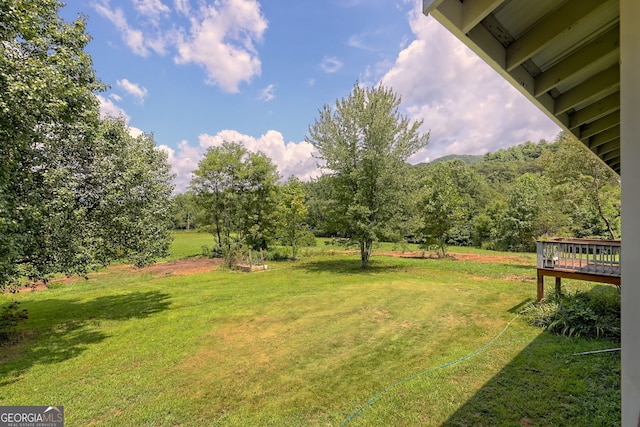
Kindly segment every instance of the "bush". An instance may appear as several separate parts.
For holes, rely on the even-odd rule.
[[[620,296],[616,295],[592,291],[590,292],[580,292],[564,295],[555,295],[537,304],[533,304],[525,308],[521,313],[529,323],[536,326],[543,327],[552,332],[561,335],[590,337],[620,340]]]
[[[289,260],[291,256],[290,248],[281,246],[275,246],[277,247],[272,247],[267,251],[264,254],[265,261],[282,261]]]
[[[314,247],[317,245],[316,240],[316,236],[310,231],[303,231],[300,235],[300,240],[298,246],[301,247]]]
[[[26,309],[20,310],[19,306],[19,302],[15,301],[5,306],[0,309],[0,344],[6,344],[16,340],[16,336],[15,331],[19,323],[26,321],[28,318],[28,313]]]

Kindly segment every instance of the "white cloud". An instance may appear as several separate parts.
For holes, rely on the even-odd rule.
[[[129,134],[135,138],[139,136],[144,134],[145,132],[138,128],[130,126],[128,126],[128,128]]]
[[[179,143],[176,150],[165,145],[159,147],[167,153],[172,172],[177,176],[174,180],[177,192],[182,192],[186,190],[193,176],[193,171],[198,168],[198,164],[209,147],[220,147],[225,141],[241,143],[247,150],[255,153],[261,152],[267,155],[277,167],[282,179],[286,179],[293,174],[304,181],[319,177],[321,172],[317,166],[317,160],[314,156],[316,152],[312,145],[305,141],[297,143],[291,142],[285,143],[284,138],[280,132],[272,130],[257,138],[252,136],[243,134],[234,130],[223,130],[214,135],[204,134],[199,136],[199,144],[195,146],[184,140]]]
[[[188,17],[190,13],[190,9],[189,0],[174,0],[175,9],[180,13]]]
[[[317,160],[313,157],[314,147],[309,143],[305,141],[297,143],[290,142],[285,144],[283,135],[277,131],[271,130],[258,138],[242,134],[234,130],[223,130],[214,135],[203,134],[199,136],[200,146],[204,148],[216,146],[221,146],[223,142],[227,141],[240,143],[248,150],[254,152],[262,152],[272,159],[277,166],[279,171],[284,179],[293,174],[303,180],[307,180],[319,176],[320,171],[316,167]]]
[[[118,106],[112,101],[109,99],[105,98],[100,95],[96,95],[99,102],[99,106],[100,116],[103,119],[109,117],[122,118],[127,125],[128,130],[131,136],[136,137],[141,135],[145,132],[138,128],[130,126],[129,123],[130,118],[122,108]]]
[[[129,117],[123,109],[115,104],[112,100],[106,98],[100,95],[96,95],[99,102],[100,117],[104,118],[108,116],[115,117],[123,117],[128,123]]]
[[[238,92],[240,83],[248,82],[261,73],[261,62],[253,45],[261,41],[268,23],[262,14],[258,0],[217,0],[213,2],[199,1],[199,8],[192,8],[188,0],[174,0],[173,5],[176,12],[188,18],[190,24],[188,28],[182,27],[171,21],[171,9],[160,0],[133,0],[134,6],[138,14],[135,26],[130,25],[122,9],[110,6],[110,0],[98,0],[94,7],[98,13],[108,19],[121,33],[123,39],[132,52],[146,58],[153,52],[164,55],[170,49],[175,49],[174,61],[179,64],[197,64],[205,69],[207,83],[219,86],[222,90],[232,93]]]
[[[416,38],[399,53],[394,64],[382,78],[383,84],[390,86],[402,96],[403,106],[410,118],[415,120],[424,119],[423,132],[431,130],[430,146],[410,158],[411,162],[420,162],[450,154],[481,154],[527,141],[552,140],[560,129],[514,88],[435,20],[422,14],[420,6],[416,5],[410,15],[410,24]]]
[[[162,15],[167,15],[170,13],[170,9],[164,4],[159,0],[133,0],[134,6],[137,11],[141,14],[149,17],[152,21],[157,22]]]
[[[118,102],[122,100],[122,97],[117,94],[113,93],[112,93],[108,95],[110,96],[109,97],[113,99]]]
[[[121,33],[124,40],[128,47],[136,54],[145,57],[149,55],[149,50],[145,42],[145,37],[141,30],[135,29],[129,26],[123,11],[119,8],[111,9],[109,4],[109,0],[104,0],[100,3],[96,3],[94,6],[97,12],[112,22]]]
[[[117,85],[127,92],[129,94],[135,97],[141,103],[143,102],[148,92],[146,88],[136,83],[131,82],[127,79],[123,79],[121,80],[117,80]]]
[[[176,150],[162,144],[159,148],[166,152],[168,156],[168,161],[172,168],[172,172],[176,175],[174,179],[175,189],[176,192],[184,192],[187,188],[192,178],[192,172],[197,169],[198,163],[202,157],[204,150],[202,147],[189,145],[187,141],[183,140],[178,145]]]
[[[320,65],[324,72],[329,74],[332,73],[336,72],[341,68],[343,64],[342,63],[339,59],[335,57],[325,56],[325,58],[324,56]]]
[[[261,152],[268,156],[277,167],[281,177],[285,179],[292,175],[306,181],[319,176],[321,171],[317,167],[317,161],[314,156],[315,150],[311,144],[304,141],[297,143],[291,142],[285,143],[283,135],[279,132],[271,130],[258,138],[240,133],[234,130],[223,130],[214,135],[205,134],[199,135],[199,146],[190,145],[186,140],[181,141],[175,150],[166,146],[160,147],[168,153],[168,160],[172,167],[172,172],[177,175],[174,181],[178,193],[186,190],[192,177],[192,173],[197,167],[208,147],[221,146],[225,141],[241,143],[247,150],[254,152]]]
[[[191,27],[188,33],[183,30],[177,33],[176,40],[178,55],[174,58],[177,63],[184,64],[192,63],[202,66],[206,71],[208,83],[217,85],[225,91],[233,93],[238,92],[238,87],[240,83],[249,81],[261,72],[261,62],[254,48],[254,43],[260,41],[267,27],[267,22],[261,13],[259,3],[254,0],[225,0],[216,2],[212,5],[201,7],[198,16],[191,16]]]
[[[268,102],[274,99],[275,99],[275,85],[273,84],[269,84],[266,88],[262,89],[262,90],[258,99],[263,101]]]

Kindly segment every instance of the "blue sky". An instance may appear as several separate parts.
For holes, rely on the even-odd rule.
[[[249,150],[262,151],[272,158],[285,178],[291,174],[307,180],[319,174],[311,145],[304,141],[308,127],[316,120],[318,109],[348,95],[356,82],[365,85],[386,84],[402,97],[401,113],[415,120],[424,120],[422,132],[432,131],[429,146],[409,159],[413,163],[428,161],[449,154],[482,154],[529,140],[554,139],[560,129],[429,16],[421,14],[421,0],[260,0],[68,0],[61,16],[71,21],[80,13],[88,17],[88,32],[94,37],[88,47],[98,77],[111,88],[99,96],[102,114],[125,116],[133,132],[153,133],[156,143],[169,154],[178,192],[185,189],[206,148],[226,141],[242,142]]]

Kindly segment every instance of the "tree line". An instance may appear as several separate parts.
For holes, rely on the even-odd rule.
[[[266,250],[271,245],[291,245],[294,258],[302,236],[331,237],[360,249],[362,267],[367,266],[374,243],[382,241],[419,243],[425,250],[433,250],[445,257],[447,245],[470,246],[509,251],[534,251],[536,239],[542,236],[586,237],[616,239],[620,234],[620,185],[618,177],[570,135],[560,133],[554,142],[530,142],[477,157],[471,163],[458,158],[411,166],[406,159],[428,143],[428,136],[417,133],[421,122],[411,123],[397,111],[401,99],[389,89],[382,86],[363,88],[356,84],[348,97],[337,100],[334,106],[325,105],[306,137],[318,150],[324,174],[305,184],[292,177],[282,183],[273,162],[262,153],[250,153],[237,143],[229,142],[209,150],[199,165],[189,191],[174,198],[174,227],[179,228],[203,227],[214,235],[215,249],[220,256],[250,250]]]

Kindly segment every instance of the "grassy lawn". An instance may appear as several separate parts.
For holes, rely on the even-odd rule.
[[[0,405],[64,405],[68,426],[292,426],[449,425],[515,426],[524,425],[615,425],[620,423],[620,361],[618,352],[579,356],[574,353],[616,347],[616,343],[554,336],[527,325],[515,314],[535,296],[535,260],[524,257],[522,264],[403,258],[373,255],[371,270],[361,271],[357,254],[320,252],[297,262],[270,262],[268,271],[248,274],[222,270],[190,275],[156,276],[116,267],[92,274],[90,279],[40,292],[0,296],[4,301],[19,300],[29,312],[29,320],[22,326],[20,343],[0,348]],[[171,260],[196,255],[209,235],[183,231],[177,235]]]

